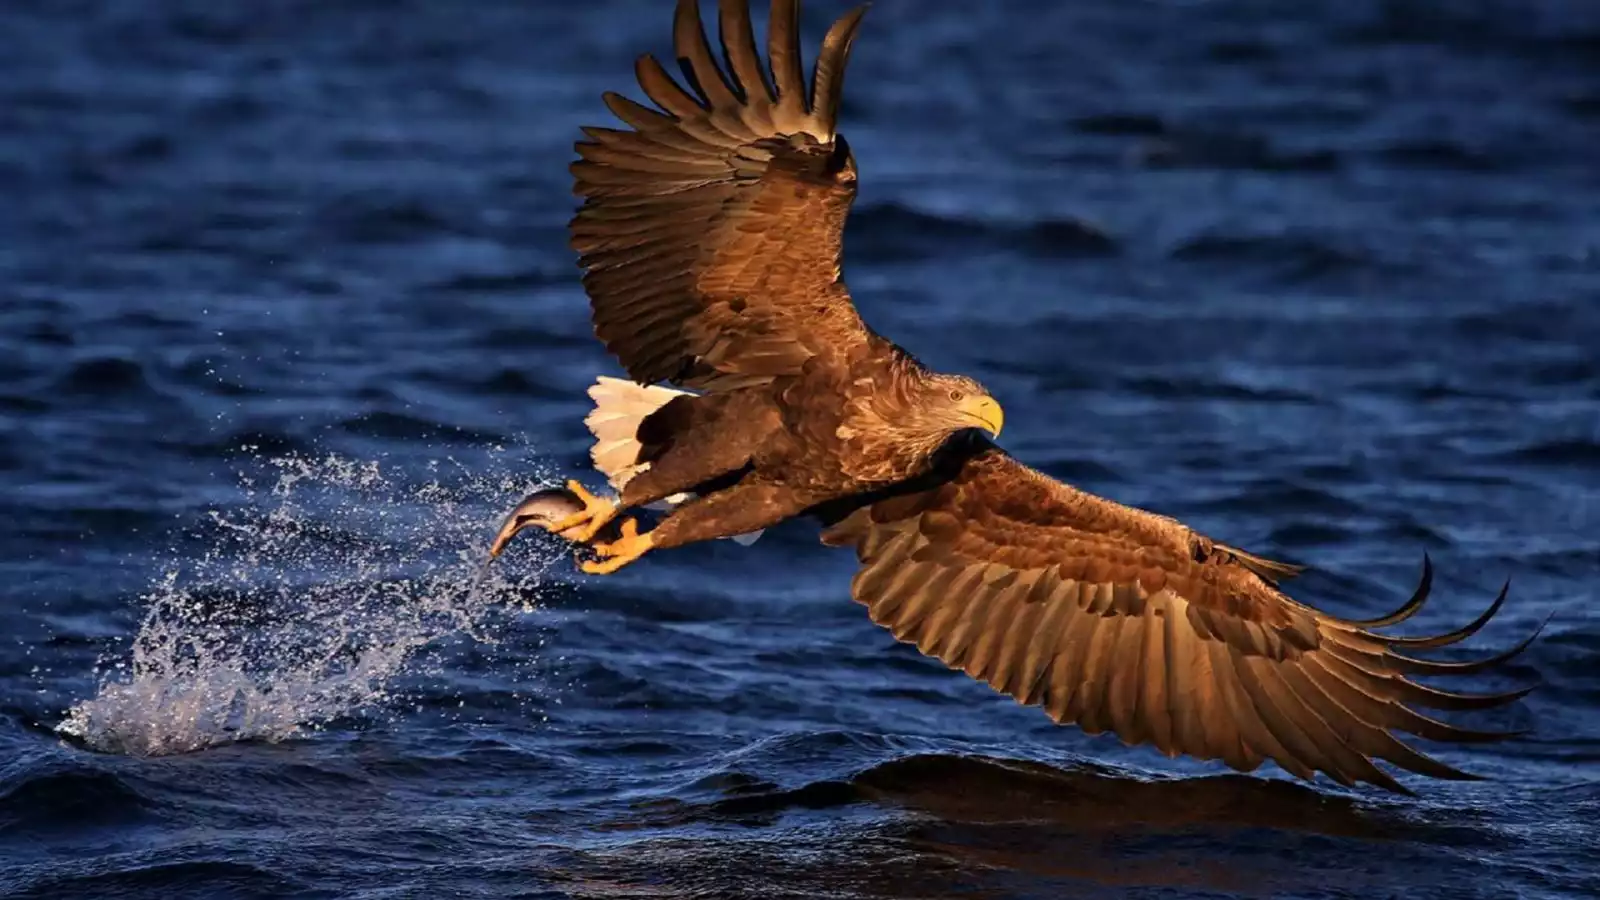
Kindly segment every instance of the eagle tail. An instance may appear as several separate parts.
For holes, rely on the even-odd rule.
[[[584,421],[596,440],[591,449],[591,456],[597,470],[606,476],[612,487],[620,492],[631,478],[648,467],[648,463],[636,463],[642,445],[635,437],[643,420],[675,397],[687,393],[666,387],[641,385],[624,379],[601,376],[587,392],[596,405]]]
[[[644,419],[671,400],[688,392],[656,385],[641,385],[629,380],[602,376],[587,390],[595,406],[584,422],[596,439],[590,453],[596,469],[606,477],[614,489],[620,493],[630,479],[649,467],[649,463],[636,462],[641,446],[636,437],[638,429]],[[679,493],[652,507],[659,509],[669,509],[692,498],[693,494]],[[733,540],[747,547],[762,534],[757,532],[733,536]]]

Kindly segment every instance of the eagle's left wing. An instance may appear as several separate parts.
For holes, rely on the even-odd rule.
[[[638,383],[665,381],[710,390],[798,372],[812,357],[865,342],[868,335],[839,276],[843,229],[857,189],[854,158],[836,129],[846,60],[865,8],[841,16],[824,37],[811,78],[802,70],[798,0],[773,0],[769,20],[770,79],[754,41],[747,0],[720,0],[719,21],[726,66],[717,64],[695,0],[679,0],[674,27],[675,50],[685,83],[681,84],[651,55],[638,60],[637,81],[658,110],[609,92],[604,101],[629,129],[588,128],[571,169],[583,204],[570,225],[572,247],[579,253],[597,336]]]
[[[1510,703],[1527,691],[1493,695],[1455,694],[1421,685],[1407,676],[1447,676],[1478,672],[1520,652],[1529,641],[1493,659],[1466,664],[1417,660],[1400,650],[1443,646],[1470,636],[1494,614],[1505,594],[1476,622],[1450,634],[1429,638],[1386,637],[1370,629],[1400,621],[1418,608],[1428,592],[1430,569],[1412,602],[1395,614],[1368,623],[1341,619],[1297,603],[1268,581],[1293,569],[1214,544],[1171,519],[1116,504],[1053,481],[987,444],[928,485],[856,509],[824,531],[825,543],[854,546],[863,565],[852,584],[853,595],[897,638],[1023,702],[1042,706],[1058,723],[1074,722],[1091,734],[1112,731],[1129,744],[1151,743],[1167,754],[1222,760],[1239,771],[1255,770],[1266,758],[1308,781],[1319,770],[1346,785],[1361,781],[1405,791],[1374,759],[1437,778],[1474,778],[1408,747],[1390,733],[1398,730],[1436,741],[1491,741],[1512,735],[1449,726],[1412,708],[1479,709]]]

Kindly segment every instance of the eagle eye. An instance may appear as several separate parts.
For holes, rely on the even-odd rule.
[[[952,389],[949,394],[950,400],[958,402],[964,398],[964,395],[962,391],[958,389]]]

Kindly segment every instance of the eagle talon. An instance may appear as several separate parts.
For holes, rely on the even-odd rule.
[[[616,540],[590,546],[601,559],[584,561],[579,564],[581,571],[590,574],[609,574],[638,559],[653,546],[653,540],[649,533],[641,535],[638,531],[638,521],[629,517],[621,526],[620,535]]]
[[[634,542],[640,540],[637,518],[628,518],[621,524],[619,536],[616,540],[604,543],[591,544],[591,548],[599,557],[606,558],[617,556],[626,551],[617,549],[619,545],[629,542]]]
[[[589,543],[621,510],[619,502],[598,497],[590,492],[577,480],[569,480],[565,485],[584,506],[583,510],[551,525],[550,530],[558,533],[577,528],[569,538],[576,543]]]

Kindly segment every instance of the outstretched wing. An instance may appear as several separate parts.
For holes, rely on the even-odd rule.
[[[854,546],[862,563],[852,593],[895,637],[1025,703],[1041,705],[1058,723],[1074,722],[1091,734],[1112,731],[1129,744],[1151,743],[1167,754],[1222,760],[1239,771],[1253,770],[1267,759],[1309,781],[1319,769],[1345,785],[1360,781],[1405,791],[1374,759],[1439,778],[1472,778],[1405,745],[1390,732],[1399,731],[1438,741],[1490,741],[1512,735],[1461,729],[1421,714],[1412,707],[1455,710],[1498,707],[1527,693],[1476,695],[1449,693],[1416,683],[1408,677],[1477,673],[1517,654],[1533,639],[1493,659],[1466,664],[1413,659],[1399,651],[1448,645],[1475,633],[1498,609],[1506,592],[1478,620],[1457,632],[1432,638],[1385,637],[1369,629],[1402,621],[1422,605],[1432,578],[1429,567],[1412,602],[1391,616],[1365,623],[1337,618],[1292,601],[1242,560],[1170,519],[1119,505],[1053,481],[987,445],[963,460],[944,480],[858,508],[823,533],[827,544]]]
[[[639,58],[637,80],[660,111],[608,92],[604,102],[631,130],[587,128],[571,170],[584,203],[569,227],[591,301],[596,335],[641,384],[664,380],[704,388],[792,373],[817,353],[864,340],[865,332],[839,276],[842,231],[855,192],[856,170],[848,145],[835,131],[846,59],[865,8],[842,16],[827,32],[809,85],[801,70],[798,0],[773,0],[769,28],[770,86],[756,48],[747,0],[721,0],[720,25],[726,68],[714,61],[695,0],[679,0],[675,21],[675,50],[688,87],[679,86],[652,55]]]

